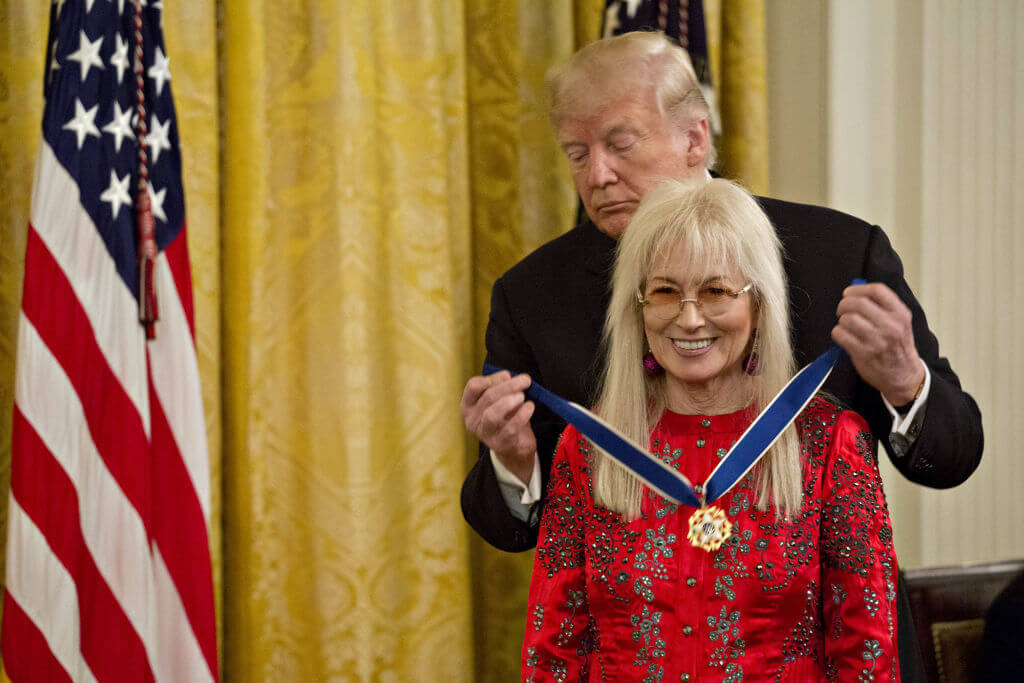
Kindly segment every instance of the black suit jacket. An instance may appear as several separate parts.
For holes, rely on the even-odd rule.
[[[824,389],[865,418],[897,468],[911,481],[935,488],[952,487],[964,481],[979,464],[983,442],[981,419],[976,403],[963,389],[946,359],[940,356],[938,344],[916,299],[904,279],[902,265],[882,230],[851,216],[825,208],[759,198],[784,245],[794,349],[798,367],[808,363],[832,345],[830,334],[836,322],[835,310],[845,287],[856,277],[889,285],[911,309],[917,350],[930,369],[932,379],[923,429],[908,453],[897,457],[888,438],[893,422],[878,392],[860,380],[848,359],[836,367]],[[486,340],[487,362],[517,372],[524,372],[558,395],[584,405],[593,405],[601,369],[600,344],[616,242],[587,221],[536,250],[494,282]],[[499,549],[516,552],[535,546],[538,528],[514,518],[505,505],[487,449],[481,445],[480,456],[463,484],[461,499],[464,517],[483,538]],[[565,423],[539,405],[531,422],[535,432],[545,489],[555,447]]]

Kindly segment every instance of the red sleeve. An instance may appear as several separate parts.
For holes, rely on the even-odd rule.
[[[874,440],[865,421],[855,413],[845,410],[838,419],[824,473],[821,536],[822,583],[826,665],[831,680],[850,681],[899,681],[896,639],[896,597],[897,567],[892,541],[891,523],[882,488]]]
[[[586,589],[584,545],[585,524],[590,515],[589,498],[584,492],[584,477],[589,477],[589,467],[585,471],[577,443],[582,437],[571,426],[564,431],[555,455],[548,488],[548,497],[542,517],[529,594],[526,629],[522,653],[522,681],[569,681],[586,680],[587,656],[592,648],[592,631]]]

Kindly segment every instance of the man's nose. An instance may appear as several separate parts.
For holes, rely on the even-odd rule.
[[[588,174],[588,182],[591,187],[603,187],[617,181],[617,177],[612,162],[608,155],[602,151],[598,151],[591,154],[591,162]]]

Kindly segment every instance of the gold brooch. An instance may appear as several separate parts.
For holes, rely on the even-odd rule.
[[[689,524],[688,540],[695,546],[709,552],[717,550],[730,536],[732,532],[732,524],[727,518],[725,512],[715,505],[701,507],[690,516]]]

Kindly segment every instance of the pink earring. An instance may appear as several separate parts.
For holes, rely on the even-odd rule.
[[[660,374],[663,370],[651,351],[649,349],[643,358],[643,363],[644,369],[647,375],[652,377]]]
[[[760,360],[759,355],[760,345],[758,332],[755,329],[754,339],[751,351],[744,364],[744,372],[750,376],[755,376],[760,372],[759,364]]]

